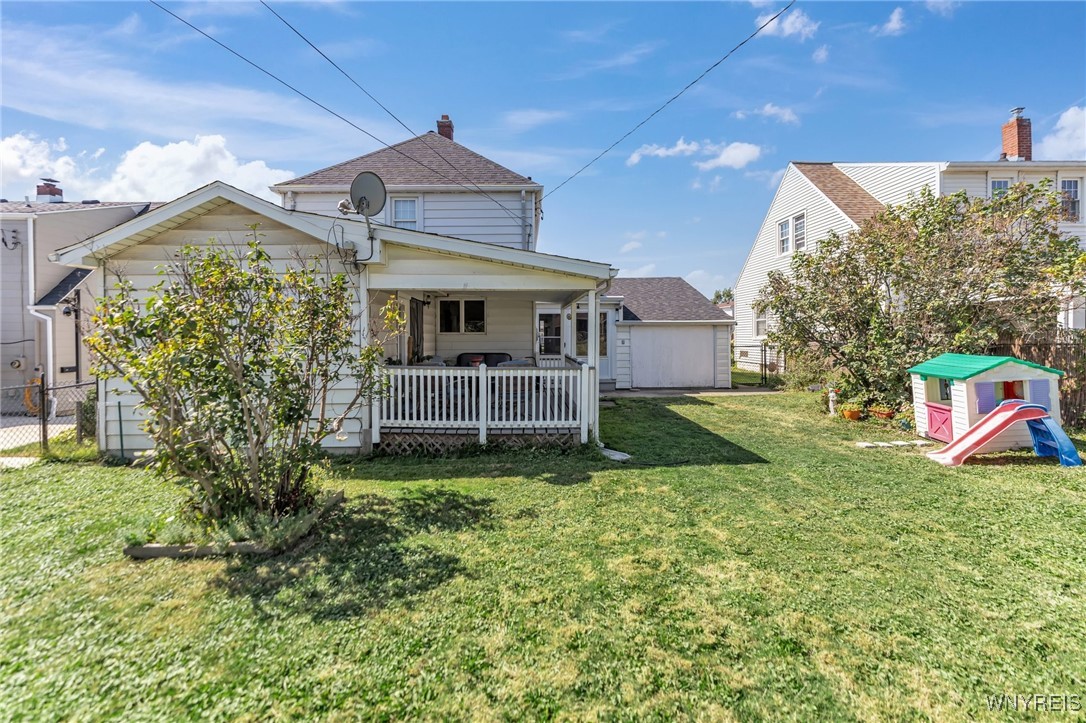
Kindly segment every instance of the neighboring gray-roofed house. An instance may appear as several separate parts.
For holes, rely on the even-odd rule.
[[[388,192],[388,202],[374,220],[386,225],[535,251],[541,214],[540,205],[543,189],[541,185],[454,141],[452,121],[444,116],[437,122],[438,129],[365,155],[315,171],[271,187],[282,199],[285,208],[337,216],[339,203],[348,197],[351,182],[360,172],[373,172],[382,178]]]
[[[77,315],[62,313],[67,306],[73,313],[78,289],[94,286],[90,270],[77,270],[50,262],[48,256],[60,248],[80,241],[138,216],[152,205],[146,202],[64,201],[63,192],[56,182],[43,180],[38,186],[36,196],[22,201],[0,200],[0,228],[3,242],[0,251],[0,387],[11,388],[25,385],[43,373],[49,386],[90,380],[85,349],[78,345]],[[0,409],[5,415],[26,413],[23,394],[5,394],[0,400]],[[91,309],[96,293],[83,293],[80,300],[84,308]],[[57,409],[62,414],[71,410]]]
[[[614,375],[617,388],[723,388],[731,386],[731,318],[683,279],[677,277],[614,278],[607,297],[620,299],[616,336]]]

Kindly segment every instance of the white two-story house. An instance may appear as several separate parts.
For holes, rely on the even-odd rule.
[[[735,286],[735,357],[740,368],[757,368],[762,360],[761,348],[773,320],[755,312],[752,305],[772,270],[788,272],[792,256],[812,249],[832,231],[845,234],[886,206],[903,204],[926,187],[943,196],[963,190],[973,197],[989,197],[1017,182],[1036,183],[1048,178],[1064,196],[1064,220],[1060,226],[1062,232],[1086,241],[1086,231],[1080,199],[1086,180],[1086,160],[1032,161],[1031,123],[1017,110],[1003,128],[1003,154],[998,162],[923,162],[901,163],[789,162]],[[1081,299],[1066,299],[1059,322],[1071,328],[1086,328],[1086,306]]]

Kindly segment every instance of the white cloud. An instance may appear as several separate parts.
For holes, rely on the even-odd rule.
[[[778,18],[771,23],[762,31],[763,35],[783,37],[797,36],[799,40],[804,41],[814,36],[821,22],[812,20],[803,10],[799,9],[787,13]],[[769,12],[758,16],[754,24],[759,27],[772,17],[775,13]]]
[[[718,191],[721,187],[723,179],[721,175],[715,175],[711,181],[708,189],[710,193],[714,193]]]
[[[651,263],[632,269],[621,269],[617,275],[627,277],[644,277],[649,276],[656,270],[656,263]]]
[[[585,63],[552,77],[557,80],[565,80],[579,78],[598,72],[628,67],[638,64],[652,54],[660,47],[660,43],[643,43],[610,57]]]
[[[726,285],[726,278],[722,275],[712,273],[704,269],[696,269],[685,275],[684,279],[693,286],[700,292],[708,298],[712,298],[712,293]]]
[[[643,244],[638,241],[629,241],[621,247],[619,253],[624,254],[637,249],[641,248]]]
[[[829,57],[829,45],[822,45],[813,52],[812,59],[815,63],[825,63]]]
[[[626,161],[627,166],[637,165],[643,157],[647,156],[663,158],[678,156],[689,156],[699,151],[702,147],[697,141],[687,142],[682,136],[672,147],[663,147],[656,144],[645,144],[633,152]]]
[[[775,0],[749,0],[752,7],[757,8],[762,8],[771,6]]]
[[[904,18],[904,10],[900,7],[896,7],[891,13],[887,21],[881,25],[874,26],[870,29],[877,35],[882,36],[899,36],[903,34],[907,27]]]
[[[1040,142],[1036,144],[1034,157],[1038,160],[1086,160],[1086,107],[1073,106],[1062,113],[1054,129],[1042,138]]]
[[[536,109],[521,109],[507,112],[501,117],[506,128],[514,132],[524,132],[546,124],[562,120],[568,117],[569,113],[565,111],[551,111]]]
[[[708,161],[694,163],[700,171],[707,171],[724,167],[736,169],[742,168],[757,159],[761,154],[761,148],[753,144],[742,142],[734,142],[725,146],[706,146],[707,150],[717,155]]]
[[[89,154],[84,150],[74,155],[65,155],[63,145],[23,134],[16,134],[0,140],[0,164],[3,168],[3,192],[17,198],[27,194],[34,179],[45,175],[57,178],[69,199],[94,198],[105,201],[168,201],[215,180],[220,180],[253,194],[271,200],[276,198],[267,186],[295,177],[292,171],[271,168],[263,161],[242,162],[227,147],[226,139],[219,135],[197,136],[193,142],[185,141],[161,145],[145,142],[126,152],[115,168],[107,169],[88,165],[88,161],[100,161],[103,148]]]
[[[926,0],[925,5],[928,10],[933,13],[948,18],[952,17],[954,13],[961,3],[956,0]]]
[[[776,189],[784,175],[787,168],[782,168],[775,171],[763,170],[748,171],[744,173],[745,177],[762,181],[771,189]]]
[[[799,116],[790,108],[781,107],[770,102],[765,104],[762,108],[746,111],[741,110],[734,113],[734,116],[739,119],[744,119],[751,115],[758,115],[776,120],[783,123],[794,124],[799,124]]]

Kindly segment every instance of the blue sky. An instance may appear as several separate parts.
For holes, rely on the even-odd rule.
[[[684,275],[705,293],[734,282],[781,174],[789,160],[881,161],[984,160],[998,156],[1001,125],[1019,104],[1033,121],[1035,158],[1086,158],[1086,2],[802,2],[583,174],[545,200],[540,250],[608,262],[630,275]],[[216,178],[267,196],[266,185],[377,149],[378,143],[303,100],[147,2],[2,3],[1,195],[12,200],[32,193],[38,176],[59,178],[69,200],[169,200]],[[423,3],[285,2],[273,6],[418,134],[432,129],[441,113],[452,116],[457,141],[541,182],[550,191],[721,57],[785,3],[729,3]],[[258,3],[165,3],[171,10],[391,144],[410,135]]]

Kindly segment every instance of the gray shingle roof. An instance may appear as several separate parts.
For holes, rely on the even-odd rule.
[[[58,304],[74,290],[78,287],[81,282],[92,272],[88,269],[75,269],[70,273],[40,299],[38,300],[37,305],[42,306],[54,306]]]
[[[627,278],[620,277],[613,280],[608,295],[624,297],[623,306],[623,321],[708,321],[729,320],[730,316],[720,309],[682,278],[678,277],[649,277]]]
[[[858,224],[883,210],[883,205],[855,181],[831,163],[817,163],[793,162],[794,166],[807,178],[835,205],[855,223]]]
[[[277,184],[282,187],[299,184],[340,186],[349,184],[361,171],[370,171],[380,176],[386,185],[453,185],[474,183],[480,185],[539,185],[530,180],[435,132],[427,133],[380,150]]]
[[[34,213],[38,214],[77,210],[84,210],[109,207],[152,205],[145,202],[104,202],[90,203],[74,202],[44,203],[20,201],[7,201],[0,204],[0,213]]]

